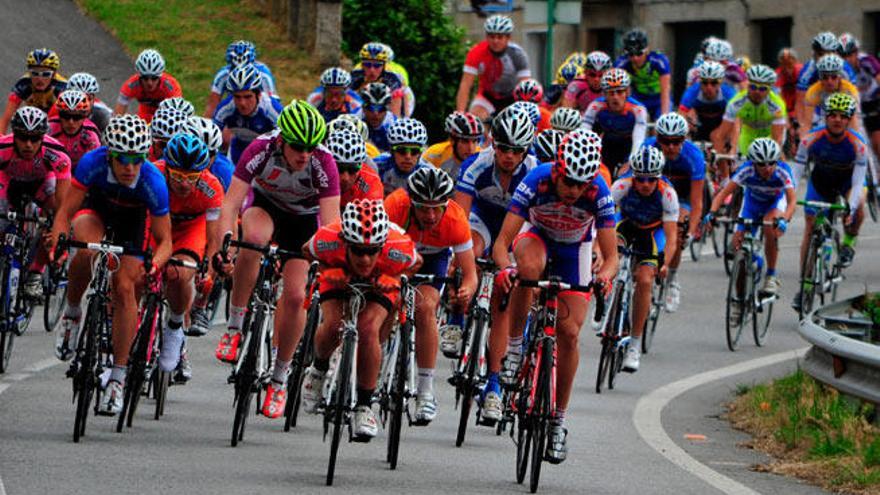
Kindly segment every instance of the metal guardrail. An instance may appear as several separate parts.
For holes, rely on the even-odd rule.
[[[854,396],[876,404],[880,404],[880,345],[857,339],[870,335],[872,323],[869,319],[851,315],[852,302],[857,298],[850,298],[816,309],[806,318],[799,323],[799,334],[813,346],[804,357],[802,368],[814,378],[846,394]]]

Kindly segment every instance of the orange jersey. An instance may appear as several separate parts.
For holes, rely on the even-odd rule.
[[[385,243],[371,275],[373,278],[382,275],[396,277],[415,266],[418,257],[414,242],[400,229],[392,225]],[[307,243],[309,254],[316,260],[326,267],[348,269],[345,244],[341,237],[341,222],[337,221],[329,225],[320,227],[316,233]]]
[[[543,131],[551,128],[551,121],[552,111],[544,107],[540,106],[539,107],[541,118],[537,125],[537,134]]]
[[[606,184],[613,184],[611,173],[607,167],[604,163],[600,163],[600,168],[598,174],[605,180]]]
[[[340,206],[343,210],[347,204],[353,200],[360,199],[383,200],[384,188],[382,182],[376,171],[367,165],[363,165],[358,173],[352,186],[346,191],[341,194],[340,201]]]
[[[438,225],[427,231],[421,229],[411,214],[412,203],[406,189],[400,188],[391,193],[384,201],[385,208],[390,220],[405,230],[407,235],[415,241],[419,254],[434,254],[450,248],[456,253],[472,249],[473,245],[468,217],[464,210],[455,202],[451,200],[447,201],[446,209]]]
[[[159,83],[153,91],[149,91],[142,85],[138,74],[133,75],[121,86],[118,102],[127,106],[133,100],[138,100],[138,115],[149,123],[162,100],[173,97],[183,97],[180,85],[174,77],[167,73],[163,73],[159,79]]]
[[[207,170],[203,170],[198,181],[192,188],[190,193],[184,197],[174,193],[173,189],[169,187],[169,201],[170,213],[173,225],[192,221],[201,218],[207,221],[213,221],[219,219],[224,193],[222,185],[219,180]],[[154,165],[165,175],[167,165],[164,160],[157,160]]]

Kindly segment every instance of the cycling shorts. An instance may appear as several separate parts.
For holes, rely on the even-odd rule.
[[[640,228],[634,223],[625,219],[617,224],[617,230],[618,236],[624,239],[627,245],[637,253],[634,256],[635,264],[640,265],[649,265],[657,268],[662,267],[666,242],[665,232],[661,224],[654,228]]]
[[[484,242],[485,247],[484,252],[491,252],[491,247],[495,238],[499,232],[492,232],[487,224],[475,212],[471,211],[469,215],[469,221],[472,234],[476,234],[480,236]]]
[[[5,184],[1,183],[7,178],[6,174],[0,174],[0,201],[5,200],[7,203],[7,209],[19,212],[23,212],[28,203],[32,201],[42,206],[47,199],[51,196],[54,191],[49,191],[50,183],[54,188],[54,180],[50,181],[39,180],[33,181],[28,181],[10,180]]]
[[[806,201],[818,201],[832,203],[837,202],[838,196],[849,197],[849,189],[842,191],[837,191],[833,197],[827,197],[823,195],[815,188],[811,178],[807,184],[807,190],[804,199]],[[818,209],[808,206],[804,206],[805,215],[810,216],[814,216],[818,214]]]
[[[206,222],[202,219],[197,219],[192,221],[177,223],[172,226],[172,255],[184,254],[192,257],[195,262],[199,263],[205,251],[207,243]]]
[[[513,243],[514,251],[518,242],[525,238],[530,238],[538,241],[544,246],[547,262],[546,276],[558,276],[563,283],[582,285],[588,285],[592,279],[591,265],[592,261],[592,241],[576,243],[559,243],[545,238],[540,235],[540,231],[533,227],[528,230],[517,235]],[[590,293],[564,291],[560,294],[576,294],[589,300]]]
[[[446,277],[448,273],[451,251],[449,248],[440,253],[422,254],[423,262],[418,272],[419,274],[432,275],[440,277]],[[442,293],[444,284],[441,282],[434,282],[430,285]]]
[[[318,228],[317,214],[298,215],[286,211],[278,207],[258,191],[253,190],[254,198],[249,208],[257,207],[265,211],[273,221],[274,227],[272,241],[276,243],[279,248],[296,253],[283,257],[285,262],[288,259],[303,259],[301,252],[302,246],[314,235]]]
[[[372,302],[376,303],[383,307],[389,314],[393,311],[397,304],[399,299],[399,291],[389,292],[382,292],[375,290],[367,290],[364,295],[366,303]],[[336,300],[347,301],[350,296],[349,290],[332,287],[326,287],[326,284],[323,284],[319,287],[320,299],[322,301]]]
[[[473,108],[478,106],[484,108],[490,116],[496,114],[514,102],[513,97],[497,99],[480,92],[476,94],[469,107],[469,111],[473,111]]]
[[[150,236],[149,232],[150,224],[150,217],[146,206],[128,207],[113,204],[96,194],[89,194],[85,200],[82,208],[75,214],[74,219],[88,215],[93,216],[103,223],[104,231],[104,238],[110,242],[133,250],[144,251],[148,248]]]
[[[765,202],[755,201],[748,193],[744,198],[739,214],[740,218],[750,219],[754,221],[762,221],[767,214],[774,210],[784,212],[787,207],[787,197],[782,193],[775,201]],[[745,226],[737,223],[735,231],[740,232],[745,232]],[[751,230],[753,234],[758,230],[759,225],[753,225]]]

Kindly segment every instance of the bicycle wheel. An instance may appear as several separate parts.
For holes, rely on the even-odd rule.
[[[770,299],[765,302],[759,301],[756,310],[756,312],[752,320],[753,328],[753,335],[756,346],[760,347],[763,346],[769,333],[773,309],[774,300]]]
[[[332,412],[332,429],[331,446],[326,479],[326,485],[330,487],[333,483],[339,446],[344,426],[346,411],[349,407],[350,403],[349,397],[351,393],[350,388],[352,370],[354,363],[355,339],[350,336],[343,338],[343,347],[338,369],[337,368],[334,402]]]
[[[745,286],[748,282],[746,279],[749,275],[745,257],[742,250],[736,256],[732,264],[732,271],[729,280],[726,303],[725,323],[727,343],[728,347],[731,351],[735,351],[738,345],[745,322],[747,309],[746,299],[747,295],[747,290]]]
[[[516,479],[517,483],[522,484],[525,478],[526,473],[530,456],[530,449],[532,442],[532,430],[526,422],[529,420],[521,419],[518,426],[517,445],[516,470]]]
[[[205,309],[209,319],[208,321],[212,324],[220,308],[220,300],[223,294],[224,288],[224,283],[217,281],[219,282],[212,285],[211,291],[208,295],[207,302]]]
[[[615,352],[613,341],[604,337],[603,338],[598,365],[598,369],[595,390],[597,394],[601,394],[603,383],[608,375],[610,366],[612,359],[611,355]]]
[[[869,163],[867,169],[867,175],[866,179],[867,189],[867,196],[866,201],[871,218],[874,222],[878,222],[878,209],[880,209],[880,205],[878,205],[878,191],[874,181],[873,173],[871,163]]]
[[[67,283],[66,265],[60,268],[56,268],[50,263],[44,285],[44,294],[43,317],[44,329],[48,332],[53,332],[57,326],[66,303]]]
[[[542,349],[537,388],[535,395],[536,401],[534,411],[534,418],[531,424],[533,440],[533,448],[531,452],[530,487],[530,492],[535,493],[538,487],[544,454],[549,417],[551,413],[551,381],[553,362],[553,341],[548,339],[542,343]]]
[[[655,333],[664,302],[666,289],[666,280],[655,281],[652,287],[652,296],[651,305],[643,334],[642,343],[642,353],[647,354],[652,344]]]
[[[15,335],[14,331],[6,325],[3,326],[6,328],[0,328],[0,373],[4,373],[7,370],[9,361],[11,357]]]
[[[284,431],[289,431],[291,427],[296,427],[298,414],[301,403],[301,391],[305,376],[305,371],[313,356],[313,339],[320,320],[320,305],[312,304],[308,310],[303,336],[297,348],[290,366],[290,373],[288,379],[288,395],[285,407],[285,418]]]
[[[167,399],[167,395],[171,379],[171,373],[155,369],[153,375],[153,385],[155,393],[155,406],[154,419],[158,420],[164,415],[165,405]]]
[[[389,404],[390,408],[390,422],[387,457],[390,464],[390,469],[395,470],[397,466],[399,450],[400,435],[402,429],[406,383],[408,375],[407,369],[410,345],[409,339],[413,331],[413,321],[406,321],[400,329],[400,346],[398,352],[393,386]]]
[[[478,348],[482,340],[482,334],[485,330],[486,324],[485,315],[478,313],[475,317],[470,320],[471,331],[470,332],[470,342],[464,376],[462,376],[457,388],[457,391],[460,397],[460,414],[456,439],[456,447],[460,447],[463,443],[466,435],[467,426],[471,412],[477,380],[477,368],[481,349]]]
[[[730,251],[731,247],[730,244],[733,234],[733,228],[731,223],[725,223],[723,227],[722,247],[723,255],[723,261],[726,275],[730,276],[731,274],[733,263],[734,253]]]
[[[821,245],[817,246],[814,237],[801,268],[801,282],[800,286],[801,294],[801,303],[798,312],[799,319],[802,319],[812,311],[817,292],[818,280],[820,274],[822,270],[822,266]],[[818,292],[821,292],[821,288]]]

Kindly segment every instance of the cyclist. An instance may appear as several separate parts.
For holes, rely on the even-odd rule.
[[[513,92],[513,97],[516,102],[526,102],[535,104],[538,108],[540,118],[536,126],[539,132],[550,128],[550,118],[552,113],[550,109],[540,105],[542,103],[544,93],[543,88],[539,82],[533,79],[524,79],[518,83]]]
[[[665,55],[657,51],[649,50],[648,35],[641,29],[633,29],[624,35],[623,44],[625,54],[618,58],[615,62],[615,67],[623,69],[629,73],[633,86],[632,96],[645,106],[652,120],[656,120],[661,114],[669,113],[671,106],[671,77],[669,60]],[[637,150],[637,145],[632,148]]]
[[[423,160],[446,172],[452,179],[457,178],[463,161],[472,155],[480,151],[480,142],[484,136],[484,127],[482,121],[473,114],[465,112],[456,111],[447,116],[444,123],[445,130],[449,138],[445,141],[429,146],[422,156]]]
[[[485,122],[492,116],[513,102],[513,90],[518,82],[531,77],[527,53],[519,46],[509,40],[515,26],[511,18],[500,15],[493,15],[484,22],[485,38],[470,49],[466,57],[461,78],[456,97],[456,110],[463,111],[468,110]],[[468,102],[476,78],[479,79],[477,92],[468,109]]]
[[[87,153],[80,161],[73,178],[73,186],[63,198],[46,247],[52,255],[60,234],[70,232],[72,220],[73,238],[85,242],[100,242],[111,231],[113,243],[137,250],[145,248],[151,238],[155,247],[152,261],[154,274],[159,273],[171,255],[172,245],[168,192],[163,175],[146,157],[151,142],[146,121],[133,114],[112,117],[104,136],[106,145]],[[119,257],[119,266],[112,278],[113,323],[112,327],[113,365],[107,385],[98,410],[100,414],[115,415],[121,410],[129,353],[136,332],[138,306],[136,294],[144,276],[144,268],[140,256],[124,255]],[[62,329],[56,341],[56,356],[68,360],[76,344],[82,312],[81,299],[90,281],[92,253],[85,249],[77,251],[70,263],[66,306],[62,319]]]
[[[407,179],[417,168],[430,166],[420,162],[420,157],[427,143],[427,131],[425,127],[420,121],[410,118],[401,118],[393,123],[388,129],[387,138],[392,152],[380,155],[374,161],[377,167],[378,173],[384,187],[384,192],[386,196],[398,188],[405,186]]]
[[[162,157],[168,141],[177,133],[182,131],[187,121],[186,115],[176,110],[170,109],[160,109],[155,113],[152,121],[149,126],[152,142],[148,156],[149,161],[154,162]]]
[[[561,143],[556,162],[535,167],[520,183],[511,201],[493,249],[493,258],[500,270],[496,278],[496,290],[503,295],[515,285],[514,274],[526,279],[537,279],[545,275],[557,276],[567,283],[586,285],[591,282],[591,246],[594,233],[604,260],[596,274],[597,280],[605,284],[613,278],[618,268],[613,201],[609,188],[602,179],[596,177],[601,159],[599,136],[588,130],[578,130],[567,135]],[[589,294],[564,292],[559,295],[560,305],[569,309],[560,313],[556,330],[557,343],[556,407],[551,423],[544,456],[550,463],[561,463],[567,455],[565,419],[578,362],[578,334],[588,311]],[[510,336],[512,340],[522,340],[522,323],[526,321],[533,293],[531,289],[518,288],[513,291],[509,309],[504,312],[495,311],[489,355],[494,362],[490,363],[487,390],[481,413],[484,419],[500,420],[501,406],[498,394],[498,349],[493,344],[502,343]],[[510,353],[508,359],[510,369],[517,370],[520,358],[519,353]],[[511,245],[516,264],[514,269],[509,253]],[[521,232],[527,221],[532,226]]]
[[[392,98],[391,90],[384,83],[369,83],[359,92],[363,102],[363,118],[367,125],[369,133],[369,140],[382,152],[390,151],[387,134],[389,127],[398,119],[393,113],[388,111]]]
[[[611,192],[618,209],[617,233],[623,242],[635,250],[633,276],[635,280],[635,289],[633,297],[631,341],[623,360],[622,367],[624,371],[637,372],[640,366],[641,342],[651,305],[652,287],[657,276],[666,277],[667,268],[664,263],[665,246],[675,246],[677,242],[679,213],[678,196],[673,186],[662,179],[665,159],[660,150],[646,143],[636,151],[630,159],[632,175],[618,180],[612,185]]]
[[[336,163],[339,175],[340,195],[340,206],[342,211],[349,202],[358,199],[382,200],[384,196],[384,190],[382,182],[377,173],[370,166],[364,166],[368,158],[363,140],[360,135],[351,130],[344,129],[331,132],[324,144],[332,155]]]
[[[343,69],[338,67],[327,68],[321,75],[320,80],[321,85],[310,94],[307,101],[318,109],[327,123],[344,114],[361,115],[361,105],[360,98],[357,93],[349,88],[352,82],[351,75]]]
[[[858,115],[859,101],[859,89],[849,81],[843,79],[843,68],[844,60],[836,54],[829,54],[822,57],[814,64],[820,79],[809,87],[804,97],[799,116],[800,127],[804,129],[811,129],[822,122],[823,118],[822,111],[822,104],[827,97],[834,93],[847,93],[857,101],[857,111],[850,123],[851,127],[861,132],[861,120]]]
[[[707,218],[711,220],[722,206],[725,199],[739,187],[744,189],[743,205],[737,216],[756,221],[775,221],[775,226],[763,226],[767,272],[761,292],[775,296],[782,286],[776,274],[776,267],[778,256],[778,238],[785,233],[794,213],[796,204],[795,189],[795,182],[788,164],[781,160],[781,149],[776,142],[768,138],[758,138],[751,143],[747,156],[747,161],[736,170],[730,181],[713,199]],[[738,224],[733,239],[734,250],[739,250],[744,235],[745,227]],[[740,315],[731,315],[732,319],[738,320]],[[753,231],[757,230],[758,226],[754,226]]]
[[[564,63],[557,68],[556,76],[552,83],[546,88],[543,101],[541,102],[541,106],[548,109],[555,109],[563,105],[564,94],[571,83],[584,78],[584,67],[573,62]]]
[[[332,133],[339,130],[349,130],[359,135],[362,139],[366,147],[367,159],[365,162],[375,171],[376,167],[372,160],[381,153],[377,147],[370,141],[370,131],[366,121],[356,116],[348,114],[342,114],[328,124],[328,133]]]
[[[54,51],[44,48],[29,51],[26,61],[28,72],[14,84],[8,98],[7,104],[3,114],[0,118],[0,134],[5,134],[10,121],[13,117],[17,109],[23,106],[33,106],[45,112],[49,111],[58,95],[66,88],[67,80],[59,74],[60,60],[58,56]]]
[[[580,127],[582,123],[582,117],[580,113],[577,109],[565,107],[560,107],[555,110],[551,116],[550,125],[552,129],[565,133],[570,132]]]
[[[732,45],[726,40],[711,37],[704,40],[703,58],[697,61],[694,66],[688,71],[687,78],[687,83],[690,85],[700,81],[699,68],[704,62],[713,61],[719,63],[724,67],[726,82],[738,90],[745,89],[744,85],[747,78],[744,70],[734,59]]]
[[[602,92],[601,81],[602,77],[607,70],[613,67],[611,58],[605,52],[599,51],[593,51],[588,54],[586,58],[584,74],[584,78],[575,78],[568,86],[563,97],[562,106],[577,109],[581,112],[584,112],[592,102],[602,96]]]
[[[795,161],[802,171],[808,162],[812,164],[805,199],[834,203],[840,195],[847,198],[849,210],[844,222],[844,235],[840,251],[840,263],[844,266],[850,265],[855,254],[855,246],[860,227],[864,219],[864,201],[863,186],[867,171],[868,150],[863,138],[848,125],[856,112],[856,101],[852,96],[842,93],[834,93],[824,101],[825,125],[810,132],[801,142]],[[810,242],[816,210],[810,207],[804,207],[806,224],[801,245],[800,267],[802,266]],[[792,304],[797,310],[800,306],[801,295],[799,291]]]
[[[395,55],[393,49],[388,45],[383,43],[379,43],[387,53],[387,59],[386,66],[387,70],[398,75],[403,83],[403,93],[405,102],[403,110],[403,116],[411,117],[415,106],[415,96],[410,85],[408,72],[402,65],[394,61]],[[362,69],[362,63],[355,64],[354,69]]]
[[[274,241],[283,249],[297,252],[318,228],[318,223],[328,225],[339,219],[339,185],[337,168],[332,156],[321,144],[326,134],[326,124],[315,108],[302,100],[294,100],[279,114],[277,130],[258,137],[248,147],[237,164],[233,180],[224,201],[221,214],[221,232],[232,232],[246,197],[253,190],[253,199],[241,215],[244,241],[259,245]],[[268,418],[278,418],[283,411],[286,400],[286,383],[289,365],[305,324],[305,313],[300,310],[303,304],[308,263],[299,258],[285,259],[281,268],[283,288],[275,320],[275,333],[278,351],[262,410]],[[241,344],[242,328],[249,298],[256,280],[261,254],[244,249],[237,256],[234,268],[228,331],[221,337],[215,354],[220,361],[233,363],[237,361]],[[215,262],[226,273],[232,271],[229,261],[214,255]]]
[[[346,289],[348,281],[372,283],[373,289],[365,292],[365,304],[357,318],[358,339],[357,362],[356,407],[351,424],[354,441],[369,442],[378,432],[378,423],[371,407],[381,362],[380,330],[399,300],[399,275],[417,267],[418,257],[414,243],[397,227],[390,223],[381,201],[357,200],[347,204],[341,220],[321,227],[304,248],[308,258],[320,261],[323,268],[319,280],[322,321],[315,335],[315,359],[307,371],[302,393],[302,404],[304,412],[313,413],[323,401],[324,383],[334,349],[339,345],[340,326],[348,296]]]
[[[545,163],[554,161],[558,151],[558,147],[566,133],[566,132],[554,129],[549,129],[536,134],[532,147],[535,153],[535,157],[538,163]]]
[[[0,203],[5,211],[11,209],[15,211],[23,212],[28,199],[36,202],[46,210],[56,210],[69,188],[71,173],[71,163],[63,145],[58,141],[47,135],[50,127],[46,114],[40,109],[30,106],[23,106],[16,111],[10,123],[12,133],[0,137]],[[24,291],[27,297],[36,300],[42,299],[43,293],[41,274],[47,261],[47,252],[40,248],[33,258],[25,276]]]
[[[456,265],[462,269],[463,276],[461,286],[449,295],[455,313],[462,314],[476,290],[477,278],[472,239],[467,214],[459,205],[450,199],[454,189],[454,183],[447,173],[435,167],[425,167],[417,170],[409,176],[406,187],[392,192],[385,200],[384,206],[390,221],[401,227],[416,244],[422,263],[418,273],[445,277],[449,271],[450,254],[454,254]],[[433,386],[438,346],[438,324],[436,316],[443,284],[421,285],[416,293],[415,308],[415,348],[418,373],[414,421],[418,426],[429,423],[436,417],[437,407]]]
[[[388,107],[395,116],[400,117],[404,108],[406,108],[404,84],[399,74],[385,69],[392,55],[388,46],[377,42],[368,42],[360,49],[361,69],[354,69],[351,74],[351,88],[359,93],[368,85],[372,83],[382,83],[390,90],[391,98]]]
[[[138,101],[138,108],[137,115],[149,123],[157,109],[160,102],[167,98],[182,96],[182,90],[177,80],[165,71],[165,61],[159,52],[153,49],[146,49],[139,54],[135,62],[136,73],[123,83],[114,110],[114,114],[125,114],[132,99]]]
[[[837,53],[840,49],[840,41],[832,32],[819,32],[813,39],[811,44],[813,57],[803,64],[802,68],[798,75],[797,85],[798,99],[798,104],[801,104],[806,93],[810,86],[819,80],[819,75],[816,66],[819,59],[826,55]],[[852,67],[846,62],[843,69],[846,78],[850,81],[856,80],[856,74]],[[803,132],[807,132],[806,128]]]
[[[786,105],[787,110],[791,113],[795,110],[797,99],[797,77],[803,66],[798,60],[797,52],[792,48],[782,48],[777,55],[778,65],[776,69],[777,79],[776,86],[779,90],[781,96]]]
[[[97,127],[102,134],[107,126],[113,110],[97,97],[97,93],[101,90],[97,79],[92,74],[81,72],[72,74],[68,80],[67,89],[72,89],[81,91],[87,95],[92,109],[88,117]]]
[[[92,109],[87,95],[81,91],[68,89],[61,93],[56,101],[55,106],[59,117],[49,120],[49,135],[63,145],[74,169],[81,157],[87,152],[97,148],[101,145],[98,128],[88,118]]]
[[[229,94],[218,106],[213,116],[213,121],[223,132],[224,145],[229,149],[229,155],[233,163],[237,164],[244,150],[259,136],[275,129],[278,116],[283,108],[280,101],[261,89],[260,83],[262,75],[253,65],[242,65],[233,69],[226,79],[226,89]]]
[[[191,117],[195,115],[195,108],[193,104],[184,98],[179,96],[177,97],[172,97],[162,100],[157,107],[157,111],[167,109],[177,111],[183,114],[187,118]]]
[[[736,94],[736,90],[725,82],[725,74],[724,67],[719,63],[712,61],[704,61],[698,69],[700,80],[687,88],[681,99],[678,111],[687,118],[691,128],[694,132],[694,139],[698,141],[710,141],[712,132],[720,126],[728,102],[733,99]]]
[[[273,96],[277,93],[275,79],[269,67],[256,59],[257,54],[255,45],[249,41],[239,40],[231,42],[227,47],[226,56],[227,65],[218,70],[214,77],[206,104],[204,116],[210,118],[215,114],[215,110],[222,99],[228,97],[227,80],[231,72],[237,67],[244,65],[252,65],[261,75],[260,91]]]
[[[644,106],[630,96],[630,78],[628,73],[622,69],[617,68],[606,71],[602,78],[603,96],[591,103],[584,114],[583,125],[587,130],[593,130],[602,136],[602,162],[611,168],[612,176],[616,177],[622,164],[626,162],[633,151],[641,145],[646,135],[648,113]]]
[[[869,54],[861,52],[859,42],[855,37],[848,33],[844,33],[840,38],[840,54],[852,67],[857,68],[857,75],[854,81],[859,90],[862,116],[865,130],[873,148],[875,155],[880,155],[880,60]]]

